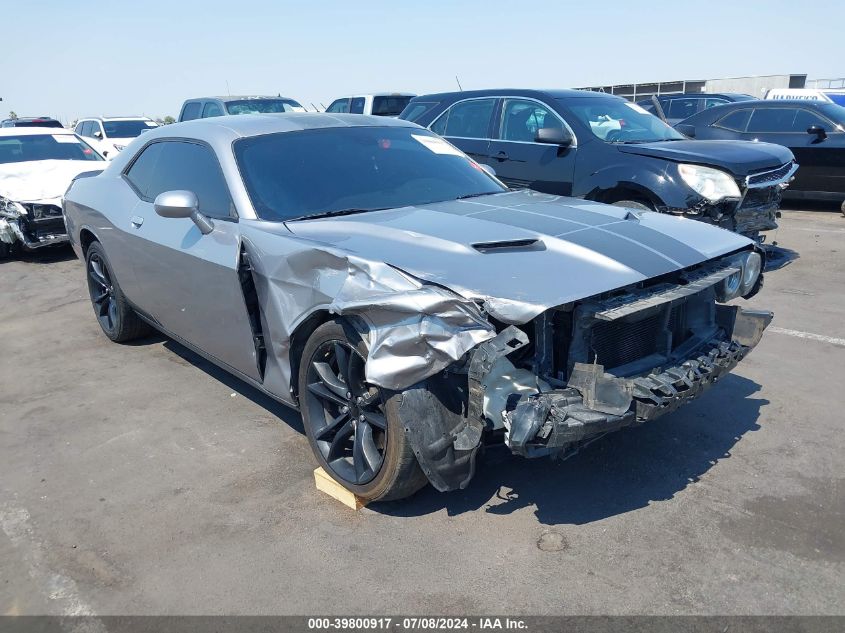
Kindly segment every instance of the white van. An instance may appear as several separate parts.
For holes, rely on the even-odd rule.
[[[411,93],[377,93],[379,94],[356,95],[340,98],[333,101],[325,111],[329,113],[347,113],[394,117],[398,116],[409,102],[415,95]]]
[[[845,89],[770,89],[765,95],[764,99],[789,100],[807,100],[827,102],[831,102],[845,107]]]

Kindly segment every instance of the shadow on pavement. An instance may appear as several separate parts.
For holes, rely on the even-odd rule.
[[[8,257],[0,257],[0,264],[7,262],[17,261],[32,264],[47,264],[71,260],[77,256],[69,245],[58,246],[45,247],[32,251],[19,251],[14,253]]]
[[[766,255],[766,264],[763,272],[768,272],[781,269],[787,266],[796,260],[800,258],[800,254],[796,251],[787,248],[772,244],[763,244],[762,247],[765,251]]]
[[[450,516],[482,509],[488,513],[505,515],[532,506],[540,523],[548,525],[588,523],[644,507],[653,502],[668,500],[694,482],[721,460],[729,458],[731,449],[745,433],[760,428],[757,422],[761,408],[769,401],[749,397],[761,389],[758,384],[741,376],[730,375],[698,400],[678,411],[640,427],[609,434],[565,462],[554,462],[546,458],[528,460],[511,456],[505,447],[489,450],[479,462],[476,474],[467,490],[441,494],[429,486],[409,500],[371,505],[371,509],[394,516],[420,516],[445,509]]]
[[[164,348],[180,357],[192,365],[203,371],[211,377],[224,384],[231,390],[248,399],[280,419],[293,429],[304,434],[304,427],[299,413],[274,399],[178,343],[157,333],[148,338],[143,339],[140,344],[155,342],[156,337],[160,337],[164,342]]]

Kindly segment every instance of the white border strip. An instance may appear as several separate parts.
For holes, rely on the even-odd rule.
[[[826,336],[818,334],[783,328],[775,326],[771,326],[766,331],[805,339],[817,341],[834,345],[845,347],[845,339]]]

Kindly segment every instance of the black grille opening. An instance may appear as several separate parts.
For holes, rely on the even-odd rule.
[[[602,365],[606,368],[618,367],[655,353],[662,349],[665,338],[664,331],[665,313],[661,311],[635,322],[612,321],[608,322],[599,322],[594,325],[591,332],[590,351],[591,356],[588,360]]]

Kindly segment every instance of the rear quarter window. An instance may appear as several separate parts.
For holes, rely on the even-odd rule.
[[[414,102],[407,105],[407,106],[400,114],[399,118],[413,122],[415,122],[427,113],[434,109],[440,103],[436,102]]]
[[[193,120],[199,118],[200,112],[201,102],[188,102],[183,108],[182,114],[179,121],[184,121]]]

